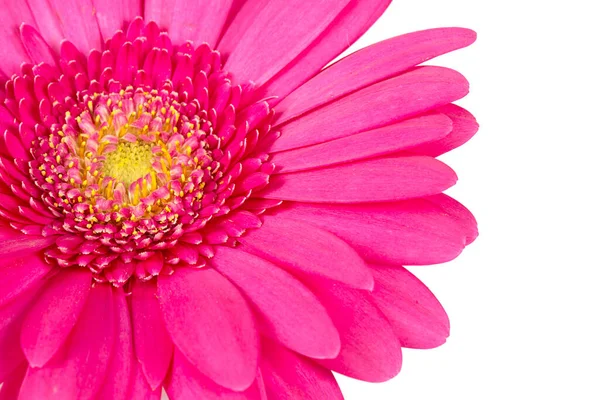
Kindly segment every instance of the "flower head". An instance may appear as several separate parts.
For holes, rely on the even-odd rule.
[[[467,94],[468,84],[458,72],[438,67],[416,67],[423,61],[470,44],[476,38],[471,31],[453,28],[417,32],[373,45],[321,70],[379,17],[390,1],[335,0],[326,5],[303,1],[202,1],[191,6],[180,1],[96,0],[24,3],[11,0],[0,12],[2,46],[0,105],[0,317],[0,396],[23,399],[106,399],[159,398],[163,386],[172,399],[227,396],[234,398],[342,398],[330,369],[366,381],[383,381],[398,374],[401,363],[401,347],[428,348],[443,344],[450,330],[446,314],[429,290],[402,266],[448,262],[477,236],[475,220],[463,206],[441,193],[457,181],[453,170],[434,158],[466,142],[478,128],[472,115],[451,103]],[[293,16],[304,15],[301,25]]]

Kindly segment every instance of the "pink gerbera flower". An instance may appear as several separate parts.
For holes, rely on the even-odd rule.
[[[468,94],[468,83],[458,72],[434,66],[415,67],[428,59],[473,43],[476,34],[460,28],[435,29],[396,37],[357,52],[321,71],[325,66],[367,30],[382,13],[391,0],[194,0],[7,0],[0,9],[0,132],[0,369],[0,399],[158,399],[163,386],[171,399],[342,399],[331,370],[365,381],[381,382],[397,375],[401,365],[401,347],[430,348],[443,344],[449,332],[448,318],[433,294],[402,266],[432,264],[453,260],[477,235],[475,220],[466,209],[442,193],[457,181],[453,170],[434,158],[466,142],[478,128],[470,113],[450,103]]]

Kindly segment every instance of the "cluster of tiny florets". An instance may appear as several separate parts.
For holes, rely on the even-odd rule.
[[[5,213],[13,227],[27,233],[56,238],[56,244],[45,250],[46,259],[63,267],[82,266],[90,268],[98,280],[123,285],[133,276],[144,279],[172,271],[175,265],[203,266],[214,253],[213,245],[232,244],[245,230],[260,226],[261,205],[246,204],[251,195],[266,185],[275,168],[264,150],[279,134],[271,131],[269,122],[273,113],[267,101],[249,102],[247,93],[222,69],[220,55],[205,44],[195,48],[191,43],[173,47],[168,36],[153,23],[145,25],[137,18],[125,33],[120,31],[106,43],[104,51],[92,50],[87,59],[68,42],[63,43],[59,68],[43,64],[23,67],[23,73],[8,82],[7,108],[18,103],[14,125],[21,124],[19,143],[13,155],[16,161],[0,160],[18,182],[7,182],[26,193],[27,201],[19,206],[16,213]]]

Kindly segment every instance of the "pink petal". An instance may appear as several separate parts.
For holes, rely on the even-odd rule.
[[[42,369],[29,367],[19,398],[26,399],[73,399],[84,400],[93,399],[100,389],[103,382],[111,354],[111,350],[114,340],[114,324],[112,288],[106,284],[97,284],[91,291],[84,310],[63,351],[62,357],[56,357]]]
[[[26,364],[26,360],[22,352],[21,347],[19,342],[22,323],[25,316],[27,307],[34,299],[40,285],[38,284],[22,294],[9,303],[0,307],[0,352],[2,359],[0,363],[0,382],[2,382],[22,363]]]
[[[282,113],[277,120],[277,124],[281,124],[333,100],[338,99],[355,91],[400,74],[415,66],[435,57],[468,46],[476,40],[476,33],[468,29],[456,28],[440,28],[406,34],[380,42],[358,51],[343,59],[326,69],[297,90],[278,105],[277,110]]]
[[[444,154],[462,145],[472,138],[478,130],[479,126],[473,115],[466,110],[453,104],[449,104],[436,110],[445,114],[452,120],[453,128],[451,132],[444,137],[432,142],[423,144],[414,148],[410,149],[411,153],[428,155],[434,157]]]
[[[0,400],[13,400],[18,399],[20,390],[22,383],[24,377],[27,370],[27,365],[28,364],[24,363],[13,371],[3,382],[0,387]]]
[[[266,2],[262,0],[248,0],[230,26],[219,45],[219,50],[228,57],[224,68],[232,73],[238,82],[254,81],[258,87],[265,83],[305,50],[332,22],[340,13],[350,0],[329,0],[326,6],[318,6],[313,3],[302,0],[273,0]]]
[[[249,231],[239,239],[244,245],[242,249],[288,269],[292,272],[299,272],[323,277],[337,281],[353,287],[370,290],[373,288],[373,277],[360,256],[347,244],[334,235],[307,223],[284,218],[277,216],[265,216],[262,228]]]
[[[464,224],[425,198],[395,203],[341,206],[294,204],[290,208],[278,210],[282,216],[307,221],[338,236],[352,246],[364,259],[378,263],[397,265],[426,265],[444,262],[454,259],[462,251],[466,244]]]
[[[0,76],[3,75],[9,76],[20,71],[20,65],[24,62],[30,62],[29,57],[22,44],[18,28],[23,23],[35,25],[30,9],[24,0],[5,0],[0,8],[0,37],[2,37],[2,44],[0,47]]]
[[[255,383],[247,390],[243,392],[235,392],[217,385],[209,379],[199,373],[179,351],[175,351],[172,372],[166,386],[167,393],[171,399],[181,399],[185,400],[189,399],[216,400],[261,400],[260,394]]]
[[[452,129],[452,120],[441,114],[433,114],[407,120],[380,128],[356,134],[321,144],[275,153],[271,160],[278,168],[278,173],[294,172],[385,155],[407,149],[411,149],[420,144],[430,142],[448,135]]]
[[[450,326],[448,318],[442,306],[428,288],[417,278],[404,268],[371,265],[376,279],[376,285],[372,296],[372,300],[387,318],[400,342],[403,347],[426,349],[437,347],[444,343],[449,335]]]
[[[24,47],[33,62],[37,64],[44,62],[52,66],[56,65],[55,59],[56,55],[50,48],[44,39],[42,38],[37,30],[31,26],[23,23],[20,28],[21,39]]]
[[[6,260],[0,262],[0,306],[6,304],[18,295],[37,283],[50,271],[51,267],[37,254],[32,256]]]
[[[23,325],[21,336],[21,343],[24,353],[32,367],[42,367],[52,358],[67,339],[78,320],[83,310],[87,300],[92,282],[92,276],[88,269],[78,268],[62,271],[49,282],[28,313]]]
[[[391,0],[351,0],[346,7],[320,36],[304,51],[264,86],[262,87],[260,92],[264,98],[277,95],[281,100],[291,93],[300,85],[316,74],[328,63],[354,43],[380,17],[391,2]]]
[[[226,32],[229,26],[234,19],[237,15],[242,7],[246,2],[248,0],[232,0],[231,3],[231,7],[229,12],[227,18],[226,22],[224,26],[223,34]]]
[[[191,2],[184,0],[145,0],[145,15],[147,21],[154,20],[162,27],[167,29],[174,44],[182,44],[189,40],[197,46],[205,42],[211,46],[215,45],[220,36],[231,7],[232,0],[198,0]]]
[[[147,381],[142,371],[141,365],[138,363],[134,363],[133,366],[134,369],[131,384],[129,388],[128,393],[127,400],[161,400],[161,389],[152,390]]]
[[[250,309],[239,292],[228,280],[212,269],[197,270],[189,269],[181,269],[171,276],[160,276],[158,282],[158,297],[165,320],[167,329],[176,345],[198,370],[221,386],[238,391],[246,390],[254,380],[257,366],[258,350],[258,342],[256,329]]]
[[[153,390],[159,387],[167,374],[173,356],[173,344],[166,329],[165,324],[156,295],[156,282],[146,283],[137,280],[132,290],[132,298],[131,302],[134,340],[135,352],[150,386]]]
[[[241,289],[261,314],[265,330],[267,335],[277,340],[292,350],[313,358],[334,358],[339,352],[340,347],[339,336],[329,316],[314,294],[293,277],[274,265],[260,258],[236,249],[220,247],[210,263]]]
[[[260,367],[268,397],[273,399],[284,400],[295,400],[301,398],[305,400],[343,400],[343,396],[335,379],[331,372],[305,359],[298,356],[282,347],[267,341],[263,341],[263,356]]]
[[[434,158],[424,157],[397,157],[371,160],[313,170],[272,176],[270,185],[259,195],[264,198],[298,201],[332,203],[350,203],[392,201],[419,197],[440,193],[455,184],[457,179],[456,174],[447,166]]]
[[[453,217],[455,222],[461,226],[465,237],[466,245],[470,244],[478,237],[478,232],[477,221],[471,212],[464,206],[454,199],[444,194],[438,194],[440,195],[431,196],[426,198],[427,201],[431,202],[443,210],[443,212]]]
[[[136,17],[141,15],[142,6],[141,8],[142,0],[93,0],[95,10],[99,28],[104,40],[111,38],[117,30],[124,29],[124,24],[129,23]]]
[[[19,235],[0,241],[0,257],[7,259],[14,257],[24,257],[40,250],[48,247],[55,242],[55,238],[49,237],[36,237],[19,234]]]
[[[338,329],[342,342],[342,348],[338,357],[333,360],[323,360],[317,361],[327,368],[356,379],[371,382],[379,382],[386,381],[394,377],[399,373],[402,362],[401,346],[385,316],[370,301],[367,294],[363,291],[346,288],[336,284],[316,288],[316,293],[326,307]]]
[[[81,53],[87,54],[91,49],[102,49],[102,40],[95,13],[95,9],[91,0],[28,0],[31,9],[35,11],[34,15],[39,31],[53,49],[59,49],[62,40],[66,39],[73,43]]]
[[[114,288],[113,295],[115,299],[115,315],[116,333],[112,356],[108,366],[104,383],[97,399],[124,400],[129,400],[128,391],[131,382],[134,360],[130,316],[129,307],[123,290]]]
[[[281,128],[281,137],[271,146],[271,151],[281,151],[324,142],[387,125],[446,104],[464,97],[468,92],[468,83],[464,77],[457,72],[446,68],[426,66],[414,69],[401,75],[375,84],[341,98],[298,119],[290,122]]]

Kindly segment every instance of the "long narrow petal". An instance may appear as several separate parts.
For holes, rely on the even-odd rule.
[[[399,151],[413,148],[423,143],[427,143],[447,136],[453,128],[451,119],[442,114],[432,114],[411,119],[383,127],[312,146],[275,153],[271,160],[277,167],[277,173],[285,173],[306,170],[390,154]]]
[[[265,85],[261,89],[262,97],[278,96],[281,100],[291,93],[300,85],[316,74],[328,63],[349,47],[372,26],[375,21],[380,17],[391,2],[391,0],[351,0],[346,7],[326,30],[304,51]]]
[[[0,379],[3,383],[0,387],[0,400],[13,400],[18,399],[20,390],[25,374],[27,370],[27,364],[23,363],[20,367],[16,368],[10,375],[4,379],[6,380]]]
[[[25,316],[27,308],[34,299],[40,285],[38,284],[11,301],[10,303],[0,307],[0,353],[2,356],[0,364],[0,382],[3,382],[20,364],[27,363],[20,345],[20,334],[23,320]]]
[[[213,269],[196,270],[190,269],[181,269],[171,276],[160,276],[158,282],[158,296],[168,330],[175,344],[200,372],[220,385],[233,390],[240,391],[247,389],[255,379],[258,355],[258,341],[256,327],[250,310],[246,302],[237,289],[225,278]]]
[[[24,47],[33,62],[37,64],[44,62],[52,66],[56,66],[56,53],[52,50],[41,36],[37,30],[30,25],[26,24],[22,24],[20,28],[21,39]]]
[[[360,256],[346,243],[331,233],[304,222],[287,219],[276,216],[265,216],[263,225],[258,229],[248,231],[240,240],[244,245],[243,249],[290,270],[292,272],[299,272],[327,278],[357,288],[370,290],[373,286],[373,277]],[[295,238],[290,241],[290,237]]]
[[[440,28],[406,34],[377,43],[352,54],[326,69],[286,98],[277,108],[281,114],[277,120],[277,124],[284,123],[326,103],[340,98],[348,94],[399,74],[415,66],[435,57],[468,46],[476,40],[476,33],[468,29],[456,28]]]
[[[34,285],[42,279],[52,268],[43,260],[41,256],[34,255],[31,256],[3,261],[0,268],[0,306],[4,305],[21,293]]]
[[[403,347],[426,349],[432,348],[442,345],[448,336],[450,327],[448,317],[442,306],[433,294],[422,282],[403,267],[394,267],[371,265],[376,279],[376,285],[372,297],[373,301],[387,318],[400,342]]]
[[[92,276],[88,269],[70,269],[60,273],[48,283],[30,310],[24,322],[21,334],[21,345],[30,365],[34,367],[42,367],[51,359],[66,341],[82,312],[89,294],[92,281]]]
[[[32,10],[35,10],[34,16],[40,32],[54,50],[58,50],[63,39],[71,41],[82,53],[86,54],[92,49],[100,49],[102,44],[102,38],[95,14],[96,12],[92,0],[27,0]]]
[[[100,392],[97,397],[98,400],[104,399],[117,400],[128,400],[128,388],[130,387],[134,364],[134,359],[132,337],[132,333],[129,308],[124,291],[121,289],[113,288],[113,294],[115,301],[115,325],[116,331],[115,340],[112,357],[108,366],[105,381]]]
[[[218,250],[211,263],[215,267],[241,289],[260,312],[262,317],[260,322],[264,322],[266,334],[275,339],[294,351],[313,358],[334,358],[339,352],[340,347],[339,336],[328,314],[313,293],[292,276],[269,262],[240,250],[223,247]]]
[[[142,8],[142,0],[128,0],[124,1],[120,0],[93,0],[94,7],[96,11],[96,16],[99,28],[104,40],[111,38],[117,30],[125,28],[124,24],[131,22],[136,16],[141,16]]]
[[[439,193],[454,185],[457,179],[456,174],[447,166],[434,158],[414,156],[416,157],[397,157],[371,160],[313,170],[273,176],[270,181],[270,185],[259,195],[264,198],[298,201],[330,203],[349,203],[393,201],[431,195]]]
[[[166,329],[165,324],[156,295],[156,282],[146,283],[137,281],[133,287],[131,304],[134,338],[135,352],[150,386],[153,390],[159,387],[167,373],[172,359],[173,351],[173,344]]]
[[[19,31],[19,26],[23,23],[35,26],[34,20],[30,10],[26,3],[21,0],[5,0],[0,8],[0,37],[2,37],[2,44],[0,47],[0,77],[3,74],[9,77],[14,73],[20,72],[20,65],[24,62],[30,62],[30,59],[22,44]]]
[[[423,199],[402,202],[367,205],[363,204],[346,206],[295,204],[277,211],[283,216],[300,220],[309,220],[313,224],[334,234],[354,247],[364,259],[378,263],[398,265],[429,265],[448,261],[455,258],[466,246],[468,236],[463,222],[453,215],[447,213],[433,202]]]
[[[109,361],[114,340],[114,323],[112,290],[110,286],[102,284],[92,288],[84,310],[68,341],[61,357],[56,357],[42,369],[30,367],[24,381],[20,396],[22,400],[33,399],[73,399],[84,400],[93,399],[101,388]]]
[[[414,69],[401,75],[375,84],[341,98],[298,119],[290,122],[281,128],[281,136],[272,146],[271,151],[281,151],[321,143],[390,124],[449,103],[464,97],[468,92],[468,83],[464,77],[457,72],[446,68],[428,66]]]
[[[443,210],[443,212],[453,217],[454,221],[462,227],[464,237],[467,245],[471,244],[478,236],[478,228],[476,219],[468,209],[456,200],[445,194],[439,194],[437,195],[427,197],[426,200],[434,204],[438,207]]]
[[[152,390],[148,383],[146,378],[139,363],[134,363],[133,369],[132,379],[130,387],[129,387],[127,399],[130,400],[160,400],[162,390],[159,388]]]
[[[401,346],[386,318],[368,298],[368,293],[359,290],[347,288],[335,284],[316,288],[316,292],[328,310],[338,329],[342,342],[342,348],[338,357],[332,360],[318,360],[320,364],[332,370],[354,378],[370,382],[379,382],[386,381],[394,377],[399,373],[402,362]]]
[[[145,0],[145,15],[147,21],[155,20],[162,27],[167,29],[174,44],[182,44],[189,40],[193,41],[196,46],[205,42],[214,47],[219,38],[230,11],[232,0],[198,0],[191,2],[184,0]]]
[[[227,17],[226,22],[223,28],[223,31],[221,35],[225,34],[229,27],[231,23],[235,18],[247,0],[232,0],[231,5],[231,7]]]
[[[300,393],[303,400],[343,400],[343,396],[335,379],[330,371],[300,357],[280,346],[268,341],[263,341],[263,356],[261,360],[260,367],[268,398],[283,400],[297,400]]]
[[[232,72],[237,81],[242,82],[253,80],[259,87],[279,72],[311,44],[331,23],[340,13],[350,0],[336,0],[320,1],[316,3],[303,0],[248,0],[235,19],[224,36],[219,46],[219,50],[228,57],[225,69]]]
[[[179,351],[175,351],[172,371],[169,379],[166,384],[166,389],[167,393],[171,399],[177,399],[228,400],[261,400],[260,394],[255,383],[243,392],[237,392],[219,386],[206,377],[199,373],[195,368]]]
[[[437,157],[454,149],[462,145],[472,138],[478,130],[479,126],[474,116],[466,110],[453,104],[449,104],[436,110],[442,113],[449,117],[452,121],[453,126],[452,130],[449,134],[438,140],[423,144],[410,149],[410,153],[428,155],[433,157]]]
[[[24,235],[19,235],[0,241],[0,256],[4,259],[9,259],[13,257],[25,257],[30,255],[33,253],[48,247],[54,243],[55,239],[51,237],[35,237]]]

